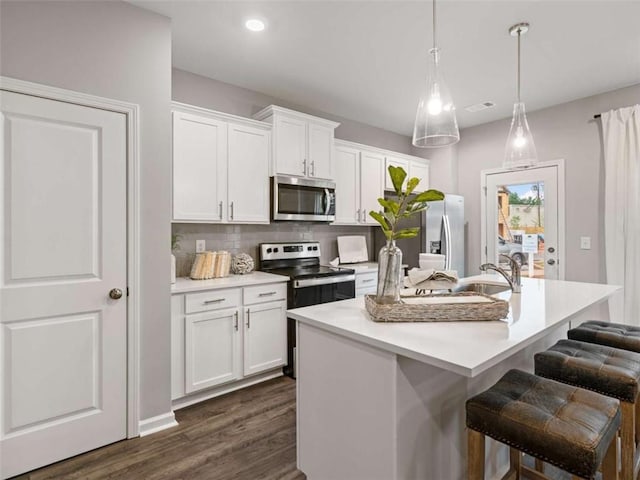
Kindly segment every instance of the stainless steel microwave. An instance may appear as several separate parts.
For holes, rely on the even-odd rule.
[[[335,221],[335,183],[327,180],[312,179],[284,176],[273,176],[272,181],[272,220],[330,222]]]

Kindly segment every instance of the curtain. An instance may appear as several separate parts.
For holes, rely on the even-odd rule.
[[[624,286],[624,291],[611,297],[609,301],[610,320],[614,322],[640,325],[640,104],[602,113],[605,169],[605,242],[607,283]]]

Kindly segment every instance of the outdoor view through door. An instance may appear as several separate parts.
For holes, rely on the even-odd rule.
[[[563,224],[564,220],[563,161],[556,161],[525,169],[484,171],[481,176],[485,194],[483,209],[483,246],[482,250],[483,262],[493,263],[508,270],[510,266],[507,255],[521,265],[523,277],[555,279],[563,279]]]
[[[544,278],[544,182],[510,185],[500,185],[497,192],[498,210],[497,222],[498,234],[497,253],[511,256],[522,268],[522,274],[531,277]],[[498,256],[498,261],[503,268],[509,268],[509,263],[504,256]]]

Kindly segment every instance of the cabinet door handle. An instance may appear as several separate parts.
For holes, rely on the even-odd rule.
[[[208,300],[203,301],[203,304],[207,305],[208,304],[212,304],[222,302],[226,300],[226,298],[220,298],[216,299]]]
[[[312,160],[310,164],[311,165],[311,169],[310,176],[315,176],[315,160]]]
[[[247,309],[246,312],[247,317],[246,326],[248,330],[250,327],[250,309]]]
[[[234,216],[234,204],[233,200],[230,204],[230,219],[233,220]]]
[[[362,283],[369,283],[375,281],[375,279],[364,279],[363,278]]]
[[[274,291],[269,291],[271,292],[264,292],[259,294],[258,296],[261,297],[274,295],[278,292]]]
[[[223,214],[223,203],[221,200],[219,203],[219,219],[222,220]]]
[[[361,221],[361,217],[360,213],[361,211],[359,208],[357,211],[357,222],[360,223]]]
[[[236,311],[234,315],[234,325],[235,331],[238,331],[238,326],[239,328],[238,321],[238,311]]]
[[[303,159],[303,175],[307,176],[307,160],[305,159]]]

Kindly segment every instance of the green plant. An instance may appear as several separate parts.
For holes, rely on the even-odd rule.
[[[172,234],[171,239],[171,251],[175,251],[180,249],[180,245],[179,242],[181,238],[181,235],[177,234]]]
[[[389,166],[388,171],[393,184],[397,199],[390,199],[378,198],[378,203],[383,207],[382,211],[369,213],[380,225],[387,240],[393,240],[416,237],[420,231],[420,227],[400,229],[398,224],[401,220],[426,210],[429,202],[443,200],[445,195],[440,191],[431,189],[417,194],[412,193],[421,181],[416,177],[411,178],[407,181],[406,190],[402,188],[407,175],[406,171],[401,167]]]

